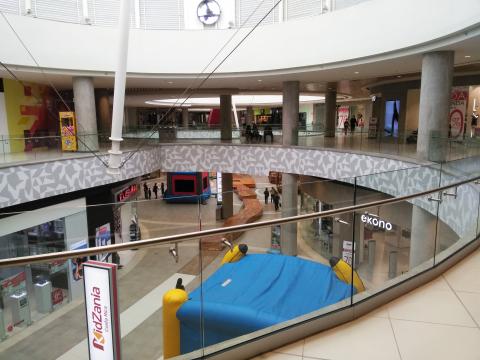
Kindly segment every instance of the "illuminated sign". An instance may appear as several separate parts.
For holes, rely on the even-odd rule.
[[[114,264],[95,261],[89,261],[83,264],[85,293],[85,301],[87,325],[89,356],[90,360],[120,360],[120,328],[118,312],[118,306],[116,286],[116,265]]]
[[[117,193],[116,198],[117,202],[123,202],[127,200],[136,194],[138,190],[138,184],[131,184],[126,188]]]
[[[381,228],[382,228],[388,231],[392,230],[393,227],[391,223],[383,220],[375,216],[371,216],[370,214],[363,214],[361,217],[361,221],[366,224]]]

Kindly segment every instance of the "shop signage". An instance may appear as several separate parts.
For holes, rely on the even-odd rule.
[[[114,264],[95,261],[88,261],[83,265],[84,273],[85,301],[88,339],[89,355],[90,360],[120,360],[120,328],[118,310],[118,304],[116,284],[116,270],[117,266]]]
[[[337,128],[339,128],[343,129],[344,127],[344,123],[347,121],[349,121],[349,107],[347,106],[342,106],[338,107],[338,121]]]
[[[127,200],[136,194],[138,190],[138,184],[131,184],[126,188],[117,193],[116,198],[117,202],[123,202]]]
[[[468,98],[468,87],[453,87],[451,91],[450,106],[450,115],[449,134],[451,138],[459,138],[463,137],[465,122],[464,123],[466,111]]]
[[[366,224],[381,228],[382,228],[388,231],[392,230],[393,227],[391,223],[383,220],[375,216],[372,216],[367,214],[363,214],[361,217],[361,221]]]

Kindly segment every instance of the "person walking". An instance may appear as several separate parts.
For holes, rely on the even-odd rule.
[[[149,201],[151,198],[152,192],[150,188],[148,188],[148,197]]]
[[[343,126],[344,124],[344,135],[347,135],[349,128],[349,121],[348,119],[349,118],[345,119]]]
[[[164,197],[165,191],[165,186],[163,182],[162,181],[160,186],[162,197]]]
[[[357,125],[357,121],[355,115],[352,115],[351,119],[350,120],[350,130],[352,134],[353,134]]]
[[[154,196],[155,194],[155,199],[158,199],[158,188],[157,183],[154,183],[153,190]]]
[[[270,199],[272,204],[274,200],[274,196],[276,192],[274,188],[272,186],[270,192]]]
[[[143,184],[144,198],[147,199],[148,199],[148,188],[147,183],[145,183]]]
[[[268,204],[268,199],[270,194],[268,188],[265,188],[264,194],[265,198],[265,204]]]
[[[275,211],[278,211],[279,210],[280,202],[280,197],[278,193],[275,193],[274,196],[274,200],[273,198],[275,209]]]

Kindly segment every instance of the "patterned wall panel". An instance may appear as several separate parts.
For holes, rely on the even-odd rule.
[[[273,146],[171,144],[144,149],[133,156],[125,165],[118,176],[108,174],[104,165],[95,157],[59,160],[0,169],[0,208],[132,178],[160,169],[164,171],[213,171],[267,175],[270,170],[308,175],[351,182],[353,177],[357,176],[357,183],[362,186],[378,190],[393,196],[410,194],[430,189],[459,180],[459,176],[471,175],[478,167],[478,159],[460,162],[443,169],[441,179],[439,166],[420,166],[416,164],[399,160],[366,155],[298,147],[292,148]],[[466,185],[459,189],[457,198],[445,198],[440,206],[439,217],[461,236],[473,231],[471,228],[477,216],[479,191],[478,186]],[[412,202],[432,213],[436,213],[437,203],[421,198]]]

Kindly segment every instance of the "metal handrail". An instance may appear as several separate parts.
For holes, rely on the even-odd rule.
[[[62,260],[70,258],[90,256],[101,253],[114,252],[136,249],[170,243],[177,243],[210,236],[267,227],[274,225],[283,224],[318,218],[329,217],[337,215],[378,206],[396,203],[423,196],[435,193],[476,181],[480,181],[480,176],[464,180],[437,188],[403,196],[375,201],[363,204],[351,206],[320,212],[298,215],[246,224],[185,233],[154,238],[127,243],[102,246],[83,250],[76,250],[5,259],[0,260],[0,267],[18,266],[55,260]]]

